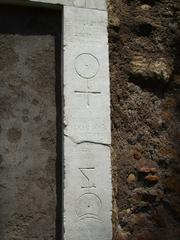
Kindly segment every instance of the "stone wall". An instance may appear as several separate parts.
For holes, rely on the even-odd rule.
[[[57,200],[56,193],[58,186],[56,186],[56,168],[58,161],[56,157],[56,146],[58,142],[56,136],[58,129],[56,125],[56,109],[60,114],[60,110],[57,106],[55,94],[55,85],[57,85],[56,67],[61,69],[56,60],[56,38],[60,47],[59,39],[57,38],[60,33],[60,14],[53,11],[27,8],[7,7],[1,5],[0,8],[0,240],[54,240],[56,237],[56,218],[58,218],[56,208]]]
[[[111,81],[112,115],[112,162],[113,168],[114,202],[113,216],[114,228],[114,239],[119,240],[169,240],[171,239],[176,240],[180,239],[180,179],[179,175],[180,169],[179,157],[180,125],[180,104],[179,90],[180,86],[180,51],[178,43],[180,39],[180,32],[179,28],[180,18],[180,7],[177,0],[109,0],[109,29]]]

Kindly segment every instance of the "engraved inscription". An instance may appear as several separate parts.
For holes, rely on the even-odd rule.
[[[86,79],[87,83],[87,88],[84,90],[75,90],[74,93],[76,94],[80,94],[84,95],[85,94],[87,98],[87,106],[90,106],[90,96],[93,95],[98,95],[102,93],[99,91],[93,91],[89,86],[89,79],[93,78],[97,75],[99,68],[99,62],[97,58],[93,55],[89,53],[83,53],[79,55],[78,55],[75,60],[75,69],[78,75],[82,78]]]
[[[92,179],[92,172],[95,171],[95,167],[88,167],[82,168],[82,166],[79,170],[84,181],[84,185],[81,185],[81,189],[87,193],[82,194],[77,201],[76,208],[76,213],[80,221],[88,219],[98,220],[98,221],[102,222],[101,217],[102,202],[98,195],[94,193],[91,192],[97,189],[96,184],[92,182],[91,177]],[[90,106],[90,96],[95,95],[100,95],[101,93],[100,91],[96,91],[92,90],[89,86],[89,81],[96,76],[99,70],[99,62],[97,58],[93,55],[89,53],[85,53],[78,55],[76,59],[75,60],[75,69],[77,74],[82,78],[86,80],[87,85],[86,89],[79,89],[74,91],[75,94],[79,94],[83,95],[85,94],[87,98],[87,105]]]
[[[77,201],[76,208],[76,213],[79,219],[79,220],[92,219],[97,220],[102,222],[101,217],[100,219],[100,215],[102,208],[102,204],[101,200],[98,195],[97,195],[93,193],[86,193],[82,195],[81,195]]]
[[[84,168],[79,168],[79,170],[85,182],[83,186],[81,186],[81,189],[85,189],[86,191],[86,193],[82,194],[77,201],[76,206],[76,213],[80,221],[88,219],[99,220],[97,221],[102,222],[100,215],[101,217],[102,202],[100,198],[97,194],[91,192],[94,190],[96,190],[96,186],[95,183],[93,183],[91,179],[93,175],[91,174],[95,172],[95,167],[86,167]]]
[[[102,93],[99,91],[94,91],[90,90],[89,83],[87,79],[87,89],[85,90],[76,90],[74,91],[76,95],[77,94],[86,94],[87,98],[87,106],[90,106],[90,95],[99,95]]]
[[[81,91],[75,90],[77,91],[73,91],[77,94],[86,94],[87,96],[87,105],[90,106],[90,95],[92,94],[96,95],[97,94],[101,94],[101,92],[97,92],[93,91],[95,92],[91,91],[93,92],[89,91]]]
[[[99,70],[99,66],[100,66],[98,59],[93,55],[89,53],[83,53],[79,55],[78,55],[75,60],[75,69],[77,73],[81,78],[88,79],[94,78],[97,74]]]
[[[86,183],[88,183],[84,186],[81,186],[81,188],[85,189],[89,189],[96,188],[96,187],[95,183],[91,182],[90,177],[89,175],[91,174],[89,173],[95,170],[95,168],[79,168],[80,171],[84,178],[85,180],[86,178]]]

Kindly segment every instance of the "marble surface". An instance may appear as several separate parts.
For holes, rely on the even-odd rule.
[[[70,7],[65,7],[64,10],[64,109],[64,163],[65,167],[64,198],[64,216],[65,240],[112,240],[111,210],[112,206],[111,166],[110,155],[111,134],[110,129],[110,99],[108,49],[107,26],[107,13],[103,11]]]

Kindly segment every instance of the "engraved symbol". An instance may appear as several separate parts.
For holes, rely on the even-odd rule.
[[[93,55],[89,53],[82,53],[76,57],[74,65],[75,67],[76,73],[82,78],[86,79],[87,83],[87,88],[84,90],[79,90],[73,91],[77,94],[86,94],[87,98],[87,105],[90,106],[90,96],[93,95],[97,95],[102,93],[99,91],[94,91],[90,89],[89,84],[89,80],[93,78],[97,75],[99,68],[100,65],[98,59]]]
[[[73,91],[77,94],[86,94],[87,96],[87,105],[90,106],[90,95],[98,95],[102,93],[99,91],[91,91],[89,87],[88,80],[87,82],[87,90],[79,90]]]
[[[90,79],[96,76],[98,72],[99,68],[99,62],[97,58],[93,55],[89,53],[84,53],[79,55],[78,55],[75,60],[75,69],[78,75],[83,78],[88,79]]]
[[[102,222],[101,218],[100,220],[100,215],[102,207],[102,203],[101,200],[98,195],[91,193],[86,193],[82,195],[81,195],[77,201],[76,208],[76,213],[80,221],[81,220],[90,219],[94,219]]]
[[[87,190],[94,188],[96,188],[96,185],[93,183],[91,183],[89,175],[91,174],[88,172],[93,171],[96,169],[94,168],[79,168],[79,169],[83,176],[86,180],[86,182],[89,184],[86,186],[81,186],[81,188],[85,189],[89,189]]]

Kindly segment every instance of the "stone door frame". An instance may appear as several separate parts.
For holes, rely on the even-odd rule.
[[[62,30],[63,34],[62,43],[62,67],[63,103],[64,107],[63,112],[63,120],[64,126],[62,139],[63,143],[64,184],[63,205],[64,213],[63,240],[112,240],[112,222],[111,224],[112,199],[111,168],[110,153],[111,137],[110,110],[110,91],[108,49],[107,22],[106,0],[0,0],[0,4],[7,4],[49,8],[62,9]]]

